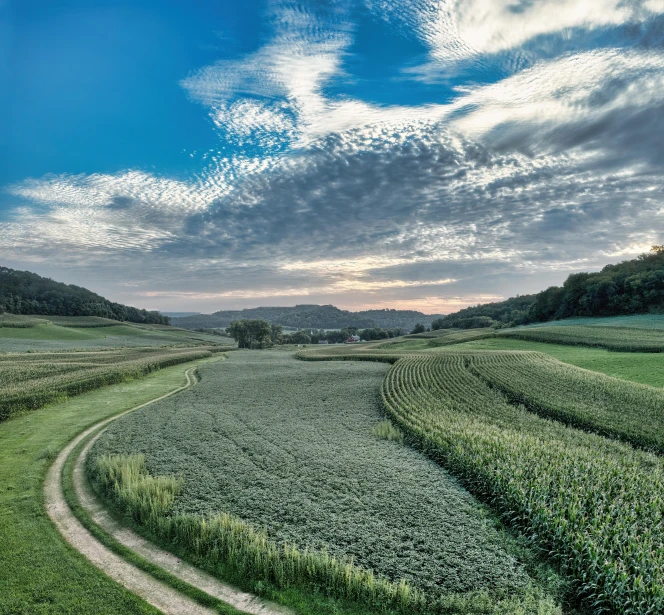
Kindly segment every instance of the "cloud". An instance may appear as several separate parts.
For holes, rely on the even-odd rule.
[[[662,243],[664,168],[664,52],[658,45],[628,49],[602,46],[531,61],[488,84],[471,81],[455,86],[452,100],[443,104],[379,105],[361,99],[329,95],[328,84],[342,80],[354,33],[350,12],[330,6],[313,11],[296,3],[275,3],[270,14],[271,37],[253,53],[204,67],[181,81],[191,98],[206,107],[223,142],[194,177],[177,180],[133,169],[116,174],[62,175],[25,180],[7,189],[17,204],[10,219],[0,224],[3,254],[28,262],[83,262],[101,272],[124,267],[122,283],[138,284],[145,300],[228,302],[334,297],[355,305],[458,304],[499,297],[503,288],[517,293],[516,279],[531,291],[561,280],[566,271],[601,266],[607,259],[634,254],[650,243]],[[410,28],[430,45],[432,62],[447,66],[514,50],[515,57],[534,36],[642,22],[660,9],[654,0],[641,5],[605,0],[595,4],[472,1],[399,3],[403,14],[389,13],[398,5],[384,2],[373,7]]]

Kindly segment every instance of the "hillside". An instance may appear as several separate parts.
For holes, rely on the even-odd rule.
[[[148,311],[110,301],[87,289],[74,285],[64,284],[28,271],[20,271],[0,266],[0,313],[48,315],[55,316],[96,316],[121,321],[150,324],[170,324],[170,318],[155,311]]]
[[[343,310],[331,305],[297,305],[293,307],[261,307],[230,311],[219,311],[209,315],[198,315],[172,319],[175,326],[191,329],[196,328],[224,328],[230,326],[231,321],[243,319],[263,319],[269,322],[295,328],[336,329],[349,327],[366,328],[380,327],[385,328],[400,327],[409,331],[418,323],[428,325],[441,315],[428,315],[412,310],[370,310],[355,312]]]
[[[552,286],[537,294],[514,297],[501,302],[485,304],[464,309],[436,320],[431,326],[440,329],[457,327],[466,328],[473,326],[490,326],[494,320],[499,326],[510,326],[577,317],[614,316],[664,311],[664,246],[653,246],[650,252],[641,254],[637,258],[605,266],[601,271],[591,273],[583,272],[569,275],[562,287]]]

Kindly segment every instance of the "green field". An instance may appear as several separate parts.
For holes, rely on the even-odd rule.
[[[664,352],[625,352],[627,346],[656,348],[664,331],[654,315],[503,330],[448,330],[372,343],[305,348],[293,354],[294,347],[231,353],[225,362],[204,362],[226,339],[163,326],[104,323],[89,319],[45,323],[13,319],[13,325],[0,327],[0,343],[35,344],[42,352],[0,353],[0,415],[11,417],[0,425],[0,529],[7,538],[0,547],[0,568],[10,571],[0,581],[0,613],[151,613],[155,610],[109,581],[63,544],[42,510],[41,481],[55,452],[85,425],[145,399],[174,384],[183,369],[165,365],[202,358],[197,386],[118,419],[98,440],[87,463],[88,476],[111,509],[136,530],[223,579],[288,606],[298,615],[565,615],[602,612],[623,615],[664,613],[664,462]],[[85,350],[79,345],[112,343],[129,338],[136,347]],[[140,377],[162,366],[155,376],[84,392],[89,387]],[[48,352],[49,343],[77,352]],[[25,581],[34,564],[41,572]],[[216,346],[201,345],[211,337]]]
[[[620,352],[648,352],[657,353],[664,352],[664,330],[660,329],[634,328],[594,325],[558,326],[552,325],[547,327],[522,328],[497,331],[496,336],[531,341],[604,348]]]
[[[118,586],[65,543],[47,516],[43,503],[43,482],[46,471],[57,452],[77,434],[98,421],[156,397],[184,384],[184,372],[190,365],[166,368],[142,379],[105,387],[0,423],[0,558],[0,614],[5,615],[48,615],[65,614],[126,615],[155,615],[159,612]]]
[[[471,490],[491,504],[561,562],[589,600],[611,612],[630,614],[658,613],[664,611],[664,562],[661,501],[664,496],[664,467],[659,457],[620,443],[546,420],[512,405],[473,374],[463,354],[451,353],[439,356],[403,358],[392,367],[383,386],[384,404],[393,419],[423,447],[469,484]]]
[[[107,454],[144,454],[151,476],[180,475],[184,484],[169,511],[175,519],[229,513],[256,528],[264,528],[274,544],[293,544],[316,551],[324,548],[337,559],[352,556],[355,563],[394,583],[405,578],[411,587],[426,594],[429,605],[469,601],[468,607],[488,602],[478,591],[492,596],[493,610],[502,599],[523,600],[533,579],[515,557],[525,552],[503,532],[496,531],[495,522],[447,473],[412,449],[379,436],[384,420],[375,399],[388,366],[377,363],[338,362],[330,364],[298,362],[283,352],[235,353],[224,363],[211,364],[200,370],[202,380],[196,388],[122,418],[107,430],[94,447],[90,465],[94,472],[94,459]],[[171,520],[166,524],[171,535],[180,522]],[[241,571],[252,573],[245,563],[237,563]],[[277,582],[263,568],[261,576]]]
[[[612,352],[604,349],[536,342],[503,338],[494,338],[471,342],[458,347],[454,347],[448,350],[442,349],[428,349],[427,352],[445,352],[459,350],[527,350],[545,353],[561,361],[611,376],[657,387],[664,387],[664,353],[624,353]]]
[[[557,326],[600,326],[636,328],[662,330],[664,330],[664,314],[638,314],[633,315],[602,317],[567,318],[563,320],[527,325],[527,328],[545,327],[553,324]]]
[[[0,326],[0,354],[5,352],[91,350],[96,349],[128,347],[209,344],[228,344],[231,340],[227,338],[165,326],[124,323],[93,317],[48,317],[54,322],[38,321],[32,317],[18,316],[19,320],[12,319],[12,326]],[[24,322],[31,326],[19,327],[14,325]]]
[[[143,348],[71,353],[30,353],[0,354],[0,422],[16,414],[32,410],[82,392],[110,384],[139,377],[163,367],[208,357],[225,349],[220,346],[201,346],[192,348]]]
[[[522,404],[529,410],[574,426],[629,442],[636,446],[651,450],[660,454],[664,452],[664,390],[646,385],[636,384],[566,364],[539,353],[511,352],[483,353],[463,355],[468,369],[491,387],[501,392],[513,404]]]

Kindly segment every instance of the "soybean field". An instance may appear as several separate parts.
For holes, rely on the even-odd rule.
[[[444,469],[404,443],[396,428],[387,429],[377,397],[389,365],[378,362],[301,362],[282,352],[234,352],[227,361],[200,367],[201,381],[195,388],[120,419],[96,442],[89,460],[89,471],[103,492],[162,539],[169,538],[188,546],[212,566],[221,560],[234,563],[236,572],[284,585],[313,583],[337,596],[363,600],[372,609],[388,604],[405,612],[458,613],[559,613],[552,595],[566,585],[530,551],[509,536],[495,519]],[[154,509],[143,506],[137,485],[148,484],[166,495],[154,499]]]

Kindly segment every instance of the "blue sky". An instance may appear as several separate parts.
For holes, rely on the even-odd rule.
[[[561,283],[568,273],[628,258],[664,241],[664,0],[407,0],[120,2],[0,0],[0,263],[89,287],[115,300],[147,308],[208,311],[246,306],[328,302],[350,309],[394,307],[443,312]]]

